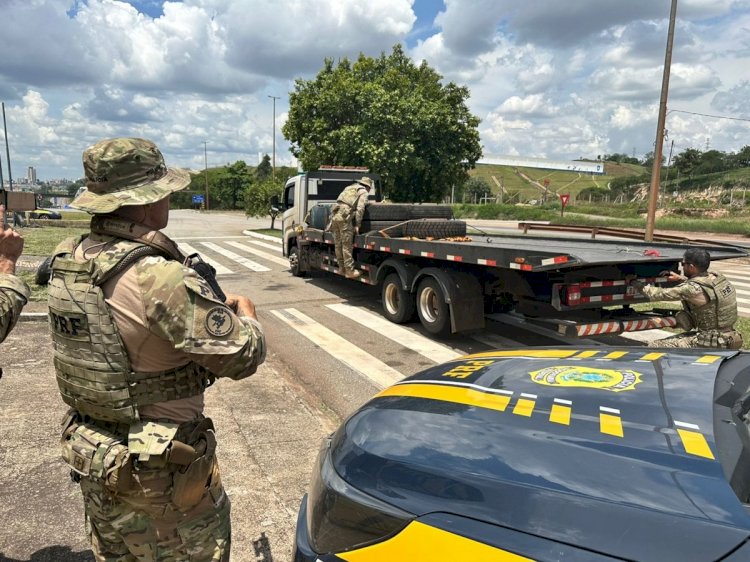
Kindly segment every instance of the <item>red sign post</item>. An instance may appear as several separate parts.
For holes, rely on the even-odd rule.
[[[561,217],[562,215],[563,217],[565,208],[568,203],[569,199],[569,194],[559,194],[559,197],[561,201]]]

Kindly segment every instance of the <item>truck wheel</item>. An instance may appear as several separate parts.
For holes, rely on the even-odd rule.
[[[360,226],[360,233],[362,234],[384,230],[387,235],[392,238],[395,238],[403,236],[403,230],[402,221],[370,220],[364,220]]]
[[[391,273],[385,279],[382,288],[382,303],[384,314],[389,320],[395,323],[400,324],[406,323],[413,318],[415,310],[415,302],[412,294],[403,288],[401,283],[400,276],[396,273]]]
[[[448,205],[422,204],[412,205],[409,211],[409,219],[434,218],[452,219],[454,218],[452,206]]]
[[[458,237],[466,235],[466,225],[465,221],[444,219],[422,219],[418,220],[411,220],[405,223],[404,232],[407,237],[426,238],[439,238]]]
[[[290,271],[293,276],[300,277],[304,277],[305,273],[300,269],[299,256],[299,250],[297,245],[290,247],[289,256],[288,256],[290,267]]]
[[[421,282],[418,289],[416,302],[418,315],[421,322],[425,329],[432,334],[439,335],[446,335],[450,333],[450,313],[449,308],[439,284],[434,278],[428,277]]]
[[[363,220],[382,221],[404,221],[410,218],[410,208],[413,206],[409,204],[392,204],[375,203],[366,205]]]

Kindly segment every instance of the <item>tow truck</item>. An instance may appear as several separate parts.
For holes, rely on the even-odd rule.
[[[282,210],[283,254],[289,259],[291,274],[302,277],[315,270],[342,276],[336,261],[333,236],[325,227],[330,209],[345,186],[366,174],[376,181],[363,222],[354,240],[355,267],[363,274],[356,282],[381,287],[383,316],[396,323],[409,323],[416,314],[427,333],[442,335],[484,328],[486,313],[513,312],[549,326],[565,336],[581,337],[675,327],[676,319],[668,312],[637,312],[632,306],[648,300],[634,291],[625,278],[630,275],[658,286],[670,286],[663,271],[676,271],[687,246],[685,242],[653,242],[607,239],[588,240],[578,237],[550,235],[466,233],[466,223],[453,219],[449,205],[392,204],[383,202],[380,177],[361,167],[322,167],[316,171],[304,172],[287,179],[281,200],[271,201]],[[748,256],[748,249],[727,244],[700,241],[715,261]]]

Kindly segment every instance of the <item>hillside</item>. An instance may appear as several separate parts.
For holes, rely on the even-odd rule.
[[[494,194],[499,192],[498,181],[504,188],[504,196],[519,194],[522,201],[537,200],[541,199],[545,188],[545,179],[548,183],[547,188],[549,192],[548,197],[557,197],[557,193],[575,195],[584,189],[594,187],[606,189],[611,181],[616,177],[641,175],[647,171],[642,166],[605,162],[605,175],[587,175],[576,172],[530,168],[520,168],[490,164],[477,164],[476,168],[470,171],[470,175],[480,177],[490,185]]]

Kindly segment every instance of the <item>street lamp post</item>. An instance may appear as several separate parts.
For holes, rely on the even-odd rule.
[[[209,192],[207,170],[207,141],[203,141],[204,147],[204,165],[205,187],[205,198],[206,196],[205,207],[206,211],[210,210],[209,209]]]
[[[280,99],[280,97],[268,95],[269,98],[272,98],[273,102],[273,141],[272,139],[273,144],[272,155],[273,153],[272,160],[272,176],[275,181],[275,104],[277,99]]]
[[[672,0],[664,67],[657,128],[651,181],[644,239],[646,241],[653,241],[656,209],[658,201],[658,196],[663,148],[664,132],[672,53],[677,4],[677,0]]]

